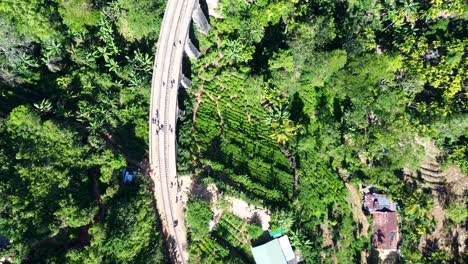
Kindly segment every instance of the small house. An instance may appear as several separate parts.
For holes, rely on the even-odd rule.
[[[396,251],[397,249],[399,237],[398,232],[398,223],[397,204],[383,194],[378,194],[374,188],[366,188],[362,190],[364,198],[363,204],[364,210],[372,215],[374,222],[373,231],[371,241],[374,248],[378,250],[391,251]]]
[[[292,249],[288,236],[284,235],[257,247],[252,247],[251,250],[255,260],[255,264],[294,264],[299,263]]]

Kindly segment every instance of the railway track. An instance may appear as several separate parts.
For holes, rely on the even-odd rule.
[[[185,43],[190,25],[192,11],[196,0],[168,0],[158,42],[158,46],[153,67],[153,73],[151,91],[151,101],[149,117],[150,123],[149,134],[150,148],[149,152],[152,178],[155,183],[155,196],[164,228],[167,234],[168,243],[173,263],[187,263],[187,255],[184,248],[186,233],[184,227],[183,215],[179,215],[174,208],[175,194],[171,190],[170,183],[176,180],[176,143],[177,97],[181,71],[181,66]],[[182,222],[182,225],[175,226],[176,221]]]

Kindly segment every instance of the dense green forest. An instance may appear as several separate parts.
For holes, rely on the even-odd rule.
[[[150,1],[94,1],[82,0],[72,1],[52,0],[17,1],[1,0],[0,6],[0,233],[13,242],[0,255],[10,256],[15,263],[163,263],[165,259],[150,181],[147,177],[139,177],[132,184],[123,184],[119,169],[138,166],[145,159],[147,151],[147,122],[152,64],[160,23],[164,10],[164,2]]]
[[[179,132],[179,171],[195,171],[201,183],[215,183],[225,192],[271,208],[278,217],[278,226],[290,226],[288,234],[308,263],[358,263],[362,261],[361,252],[370,252],[369,237],[358,234],[360,227],[353,217],[345,183],[377,186],[399,203],[401,239],[401,262],[418,263],[461,262],[467,258],[466,252],[459,252],[457,238],[447,235],[452,227],[463,231],[466,226],[466,194],[453,193],[449,184],[432,184],[408,176],[408,171],[419,172],[419,166],[425,162],[425,149],[419,142],[423,139],[434,143],[441,153],[436,159],[443,169],[455,166],[461,168],[465,178],[468,171],[466,153],[468,124],[466,99],[468,26],[467,5],[461,1],[264,1],[224,0],[218,9],[221,19],[211,19],[212,30],[208,36],[196,35],[203,55],[198,61],[191,61],[191,74],[194,84],[183,102],[188,113],[181,121]],[[454,242],[452,248],[438,244],[433,235],[438,224],[431,213],[435,203],[447,209],[443,223],[445,229],[436,234]],[[216,240],[193,240],[193,244],[214,248],[213,241],[217,241],[216,231],[210,236]],[[199,247],[192,249],[192,254],[210,261],[214,257]],[[215,254],[225,263],[235,255]],[[461,247],[467,246],[462,238]]]
[[[355,219],[347,186],[375,185],[399,203],[401,263],[460,263],[468,261],[465,242],[467,218],[466,189],[468,130],[467,106],[468,4],[463,0],[221,0],[217,9],[220,18],[210,17],[211,30],[206,37],[192,28],[192,39],[203,54],[198,60],[185,61],[184,69],[193,81],[192,89],[180,90],[179,106],[185,111],[178,124],[178,169],[181,174],[190,174],[200,184],[214,183],[225,193],[268,208],[272,211],[272,226],[282,227],[306,263],[360,263],[371,250],[369,234],[360,234],[360,224]],[[144,174],[147,166],[149,94],[153,60],[165,3],[161,0],[0,0],[0,234],[13,242],[0,252],[17,263],[162,263],[167,261],[154,205],[151,181]],[[248,263],[252,261],[247,242],[255,242],[261,232],[257,225],[245,222],[231,214],[225,214],[211,233],[207,227],[211,214],[209,204],[192,196],[187,209],[189,252],[193,263]],[[140,176],[131,184],[123,184],[120,170],[128,166],[142,169]],[[424,168],[429,165],[440,167],[439,182],[426,181]],[[429,163],[429,144],[437,153]],[[442,208],[442,218],[435,217],[434,208]]]

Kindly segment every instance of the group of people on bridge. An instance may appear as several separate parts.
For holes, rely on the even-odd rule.
[[[156,124],[159,128],[159,130],[156,130],[156,134],[157,133],[164,128],[164,124],[160,124],[159,121],[159,111],[157,108],[155,117],[152,117],[151,120],[152,124]],[[173,129],[171,125],[169,123],[169,129],[171,133],[173,133]]]

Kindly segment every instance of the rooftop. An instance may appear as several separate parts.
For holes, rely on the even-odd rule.
[[[364,209],[371,213],[375,212],[376,211],[396,211],[396,203],[395,203],[382,194],[368,193],[367,192],[364,196]]]
[[[396,210],[397,204],[390,199],[385,195],[376,193],[376,189],[372,187],[361,189],[364,196],[364,209],[372,215],[374,222],[373,231],[371,240],[374,248],[384,250],[397,250],[399,237],[398,232],[398,215]]]
[[[372,238],[372,245],[377,249],[397,250],[398,238],[398,219],[397,212],[376,212],[372,214],[373,216],[374,222]]]
[[[251,248],[256,264],[294,264],[298,263],[294,253],[290,244],[288,236],[284,235],[267,243],[260,246],[254,247]]]

